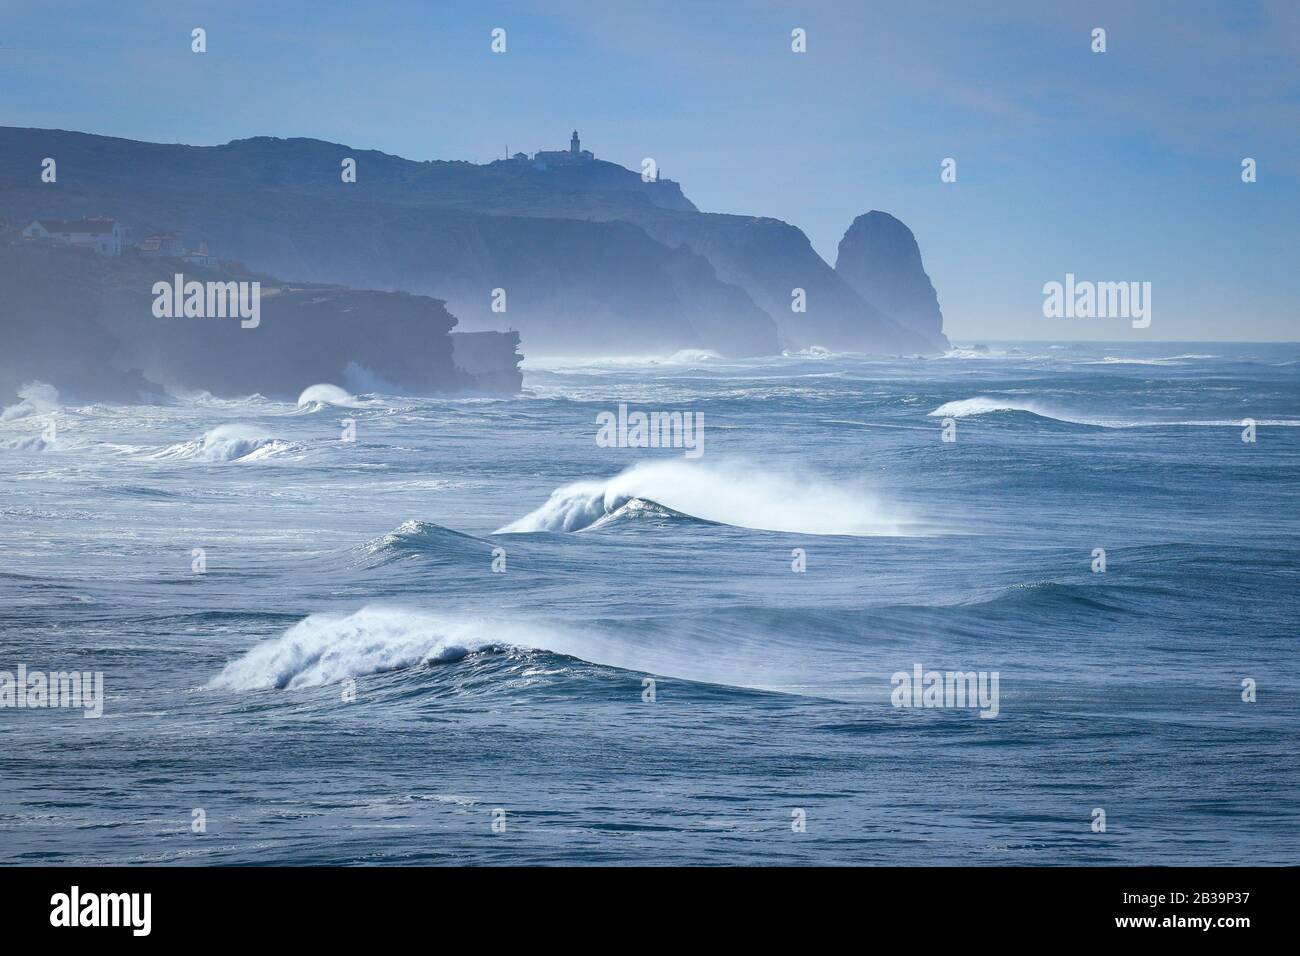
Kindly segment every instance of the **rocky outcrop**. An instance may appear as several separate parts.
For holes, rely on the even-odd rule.
[[[889,315],[868,303],[816,253],[803,231],[777,219],[714,214],[698,214],[690,216],[655,216],[645,226],[652,236],[669,245],[683,245],[707,259],[716,270],[719,278],[746,291],[756,304],[775,319],[784,346],[794,348],[818,346],[837,351],[880,352],[920,352],[934,349],[930,339],[900,325]],[[795,289],[802,290],[803,311],[793,309]]]
[[[517,334],[496,332],[477,337],[461,357],[451,331],[457,322],[440,300],[411,294],[283,283],[269,276],[200,268],[171,258],[101,257],[89,251],[25,240],[0,241],[0,301],[4,302],[4,349],[0,351],[0,393],[10,395],[31,380],[47,381],[70,399],[132,401],[149,392],[205,390],[221,396],[256,394],[294,399],[305,387],[322,382],[379,381],[408,394],[517,393],[521,386]],[[155,314],[155,282],[172,283],[177,271],[189,282],[260,281],[260,311],[257,327],[243,327],[239,318],[161,317]]]
[[[521,336],[516,332],[480,332],[454,332],[450,334],[453,361],[457,369],[471,378],[475,391],[491,394],[512,394],[520,391],[522,376],[518,367],[522,357],[517,352]]]
[[[839,243],[835,271],[869,303],[905,327],[941,347],[949,347],[943,332],[943,320],[935,290],[923,266],[919,248],[912,232],[905,224],[889,214],[874,210],[856,218]]]

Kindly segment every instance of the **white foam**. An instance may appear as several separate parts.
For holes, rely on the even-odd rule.
[[[216,427],[205,433],[200,439],[174,444],[148,457],[157,460],[187,460],[213,462],[248,462],[262,460],[301,447],[294,443],[274,438],[255,426],[240,424],[229,424]]]
[[[215,396],[207,390],[191,390],[176,388],[171,393],[178,401],[203,407],[214,407],[223,408],[236,407],[263,406],[274,404],[268,399],[259,393],[254,393],[244,396],[229,398],[222,398]]]
[[[352,613],[320,613],[309,616],[275,638],[259,643],[227,665],[205,685],[208,690],[245,691],[317,687],[432,663],[453,663],[476,651],[497,647],[551,652],[601,666],[736,686],[780,688],[807,686],[806,673],[809,667],[809,647],[798,643],[791,652],[749,635],[735,635],[734,654],[703,653],[695,640],[631,641],[619,634],[536,621],[535,617],[486,617],[389,606],[367,606]]]
[[[900,511],[884,508],[875,496],[858,484],[833,482],[816,476],[776,472],[738,461],[707,464],[674,460],[642,463],[606,480],[576,482],[554,490],[548,501],[529,514],[503,527],[496,533],[519,533],[549,531],[577,531],[591,526],[633,499],[642,499],[694,518],[750,529],[808,534],[845,535],[901,535],[908,520]]]
[[[786,358],[821,360],[825,360],[837,357],[841,353],[836,353],[824,347],[817,345],[812,345],[795,352],[789,350],[783,351],[782,356]]]
[[[666,360],[666,364],[677,365],[690,365],[701,364],[716,361],[722,358],[721,354],[713,350],[703,349],[684,349],[676,352]]]
[[[349,408],[360,407],[361,403],[351,394],[341,387],[325,383],[310,386],[301,393],[297,401],[297,406],[301,408],[308,407],[314,410],[319,410],[327,406],[335,406]]]
[[[724,357],[716,351],[705,349],[681,349],[669,355],[646,354],[636,355],[602,356],[529,355],[524,364],[530,368],[551,371],[561,371],[575,369],[589,370],[616,369],[627,367],[693,366],[724,361]]]
[[[13,437],[0,436],[0,448],[9,451],[44,451],[52,446],[41,435],[25,435]]]
[[[1126,420],[1103,418],[1081,417],[1049,407],[1035,401],[976,396],[971,398],[947,402],[930,412],[928,416],[958,418],[1005,412],[1024,412],[1065,423],[1086,425],[1107,428],[1212,427],[1243,427],[1243,420],[1236,419],[1156,421],[1152,420]],[[1294,427],[1300,425],[1300,420],[1287,420],[1270,419],[1255,421],[1258,427]]]
[[[1088,361],[1080,364],[1095,365],[1126,365],[1163,366],[1183,364],[1188,361],[1205,360],[1219,358],[1214,355],[1190,353],[1176,356],[1152,358],[1142,358],[1106,356],[1099,360]]]
[[[18,389],[19,402],[5,408],[0,413],[0,421],[9,421],[54,411],[59,408],[59,391],[51,385],[38,381],[33,381]]]
[[[323,613],[311,615],[288,629],[283,635],[256,645],[243,656],[230,662],[206,687],[225,690],[292,689],[317,686],[408,667],[428,661],[451,661],[485,647],[500,645],[534,646],[512,626],[510,635],[503,634],[500,626],[480,619],[454,617],[398,608],[367,607],[350,614]]]
[[[946,417],[959,418],[1000,412],[1015,411],[1027,412],[1044,417],[1057,419],[1063,421],[1077,421],[1046,409],[1041,403],[1031,401],[996,398],[987,396],[978,396],[971,398],[947,402],[927,414],[932,417]]]

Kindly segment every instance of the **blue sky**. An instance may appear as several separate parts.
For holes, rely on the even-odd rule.
[[[799,225],[828,262],[853,217],[872,208],[889,211],[913,227],[954,339],[1296,340],[1300,328],[1300,2],[1270,2],[794,2],[389,2],[124,0],[119,3],[6,0],[0,11],[0,124],[80,130],[153,141],[214,144],[252,135],[311,136],[420,159],[492,159],[512,150],[562,147],[575,126],[597,156],[634,168],[648,155],[705,211],[772,216]],[[1069,272],[1084,280],[1152,282],[1152,327],[1134,331],[1122,320],[1044,319],[1041,286]],[[1239,163],[1246,155],[1258,160],[1259,182],[1242,184]],[[208,53],[190,53],[190,29],[207,29]],[[491,54],[489,31],[506,28],[508,53]],[[790,52],[792,28],[807,29],[808,53]],[[957,183],[940,183],[940,161],[957,159]],[[1089,51],[1092,28],[1107,29],[1107,53]]]

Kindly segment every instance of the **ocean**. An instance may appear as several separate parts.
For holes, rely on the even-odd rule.
[[[0,862],[8,864],[1034,864],[1294,864],[1300,861],[1300,483],[1300,345],[994,343],[932,359],[877,360],[818,351],[749,362],[687,352],[668,359],[526,361],[523,396],[447,400],[317,389],[301,403],[202,395],[141,405],[78,404],[36,384],[0,419],[0,671],[103,673],[102,717],[76,707],[0,706]],[[598,417],[620,410],[702,415],[702,452],[598,444]],[[978,675],[982,699],[922,694],[929,672]]]

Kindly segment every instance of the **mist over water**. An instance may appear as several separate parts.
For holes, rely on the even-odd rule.
[[[837,863],[1286,863],[1300,850],[1295,568],[1300,565],[1300,367],[1296,345],[1055,346],[1025,342],[927,360],[871,360],[819,350],[749,363],[700,354],[527,365],[523,397],[448,401],[313,385],[295,402],[192,396],[149,406],[71,405],[37,383],[0,415],[0,669],[102,670],[107,701],[99,721],[72,712],[0,710],[7,747],[0,757],[0,859],[12,863],[694,862]],[[893,708],[890,675],[916,666],[1001,673],[1000,713]],[[599,448],[596,417],[624,402],[634,409],[702,412],[705,456],[688,462],[680,449]],[[492,807],[510,810],[509,847],[487,832]],[[189,812],[207,809],[209,834],[189,840]],[[790,808],[807,809],[809,831],[791,839]],[[1106,805],[1109,833],[1090,833],[1090,809]],[[1259,681],[1259,703],[1241,702],[1242,679]],[[1256,442],[1241,441],[1245,418],[1258,422]],[[956,442],[940,441],[944,418],[955,420]],[[1106,549],[1106,572],[1091,571],[1096,548]],[[94,801],[68,782],[97,781]]]

